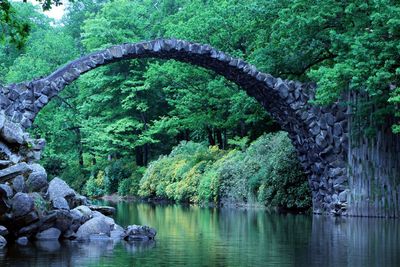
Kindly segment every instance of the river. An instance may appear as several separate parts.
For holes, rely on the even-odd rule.
[[[117,212],[115,216],[116,222],[124,226],[131,224],[140,224],[149,225],[156,228],[158,232],[155,242],[130,244],[123,241],[118,243],[108,242],[92,242],[88,244],[75,242],[44,242],[32,244],[26,247],[10,246],[0,252],[0,266],[52,266],[56,267],[67,266],[216,266],[379,266],[400,266],[400,220],[371,218],[338,218],[319,216],[270,213],[259,209],[205,208],[194,206],[170,205],[154,205],[141,203],[121,202],[116,204]]]

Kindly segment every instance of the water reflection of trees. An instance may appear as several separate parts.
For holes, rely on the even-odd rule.
[[[125,226],[129,224],[147,224],[156,228],[158,232],[155,242],[144,243],[138,242],[133,243],[104,241],[86,243],[70,242],[41,242],[25,247],[11,246],[0,252],[0,266],[319,266],[369,266],[374,265],[395,266],[400,260],[397,249],[400,243],[399,225],[397,220],[362,218],[337,218],[317,216],[305,216],[269,214],[262,210],[248,210],[205,208],[194,206],[166,205],[157,205],[120,203],[117,208],[116,221]]]

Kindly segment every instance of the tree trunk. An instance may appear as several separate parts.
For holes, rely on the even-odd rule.
[[[206,128],[208,135],[208,137],[209,145],[214,146],[215,144],[215,139],[214,139],[212,130],[208,127]]]
[[[84,163],[83,156],[83,145],[81,141],[81,132],[79,127],[77,127],[75,131],[76,131],[77,138],[78,154],[79,163],[80,167],[83,167]]]
[[[225,128],[223,131],[223,149],[226,149],[227,147],[227,131]]]
[[[136,147],[135,149],[135,153],[136,165],[139,166],[144,166],[143,157],[143,151],[142,147]]]
[[[222,137],[222,133],[220,129],[218,129],[214,132],[216,133],[216,138],[218,142],[218,147],[221,149],[223,149],[224,146]]]

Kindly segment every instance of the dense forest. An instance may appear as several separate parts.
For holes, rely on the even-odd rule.
[[[306,209],[312,205],[306,177],[302,172],[293,148],[287,136],[256,101],[248,96],[234,84],[210,71],[179,62],[154,59],[141,59],[116,63],[91,71],[69,86],[39,114],[31,131],[34,136],[45,138],[47,143],[42,162],[51,177],[60,176],[79,190],[94,197],[114,193],[143,197],[162,198],[185,202],[260,203],[269,206]],[[58,67],[80,56],[112,45],[162,37],[183,39],[211,45],[234,56],[242,58],[255,65],[261,70],[276,76],[319,83],[314,105],[326,105],[350,92],[359,95],[359,100],[354,108],[361,129],[371,136],[387,116],[398,116],[400,69],[400,5],[393,0],[363,1],[252,0],[248,1],[226,0],[140,0],[130,1],[82,0],[70,2],[63,19],[58,22],[52,21],[31,4],[1,2],[0,83],[5,84],[27,80],[49,74]],[[395,122],[392,128],[395,133],[400,132],[400,125]],[[51,1],[44,1],[44,6],[48,8]]]

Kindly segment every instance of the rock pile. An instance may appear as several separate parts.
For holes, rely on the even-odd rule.
[[[156,234],[155,230],[146,226],[130,226],[125,229],[115,223],[114,219],[106,216],[114,213],[115,209],[111,207],[91,205],[87,198],[79,194],[64,181],[57,177],[48,182],[47,174],[44,168],[36,163],[39,159],[45,144],[43,139],[37,140],[30,138],[29,134],[25,133],[19,124],[10,122],[4,115],[4,113],[0,113],[0,248],[5,247],[8,241],[12,240],[21,245],[26,245],[31,240],[43,240],[76,239],[80,241],[97,239],[118,240],[153,240]]]

